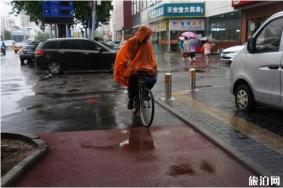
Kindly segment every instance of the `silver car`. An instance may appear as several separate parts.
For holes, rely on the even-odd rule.
[[[233,59],[231,66],[231,75],[230,73],[231,84],[230,88],[235,97],[236,106],[242,111],[248,111],[253,110],[257,103],[266,104],[283,109],[283,33],[282,35],[283,27],[283,11],[273,15],[265,21],[248,42],[240,53]]]
[[[238,55],[240,51],[244,48],[244,45],[239,45],[231,47],[225,49],[222,51],[220,56],[221,58],[221,60],[226,61],[232,62],[236,55]]]

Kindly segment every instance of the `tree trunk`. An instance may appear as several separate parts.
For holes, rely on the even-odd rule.
[[[66,38],[66,28],[65,24],[58,24],[58,38]]]

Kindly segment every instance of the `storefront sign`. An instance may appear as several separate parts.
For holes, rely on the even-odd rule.
[[[167,20],[165,20],[163,21],[158,22],[151,24],[150,25],[150,29],[151,27],[152,31],[157,32],[166,31],[168,29],[167,24],[168,23]]]
[[[160,17],[164,16],[164,10],[163,6],[159,6],[161,7],[158,7],[150,11],[149,16],[149,20],[152,20],[157,18]]]
[[[256,2],[256,1],[241,0],[232,0],[232,6],[235,8],[245,6],[245,5],[250,4]]]
[[[205,25],[204,20],[200,19],[187,19],[185,20],[169,20],[169,29],[173,31],[201,31],[205,29]]]
[[[205,15],[205,8],[204,3],[166,3],[168,4],[164,4],[154,9],[149,12],[149,19],[152,20],[161,17],[204,17]]]

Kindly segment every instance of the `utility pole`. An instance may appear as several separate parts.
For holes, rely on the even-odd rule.
[[[94,35],[96,20],[96,1],[95,0],[93,1],[92,12],[92,24],[91,33],[89,34],[89,38],[90,40],[94,40]]]
[[[53,38],[53,35],[52,24],[49,25],[50,29],[50,38]]]

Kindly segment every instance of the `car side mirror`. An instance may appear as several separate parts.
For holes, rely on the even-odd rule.
[[[255,52],[255,40],[253,37],[249,39],[247,44],[247,48],[248,52],[253,53]]]

